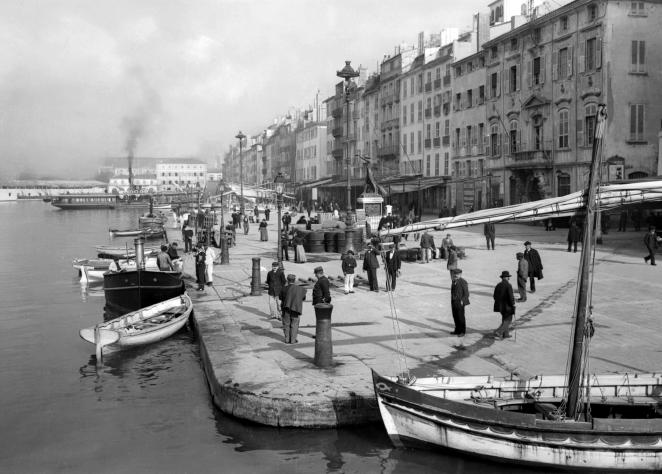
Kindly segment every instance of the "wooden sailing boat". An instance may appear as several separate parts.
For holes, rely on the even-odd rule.
[[[599,212],[597,194],[602,141],[606,120],[606,111],[600,108],[588,188],[585,192],[585,226],[580,269],[578,296],[575,302],[573,340],[569,372],[564,375],[539,376],[526,380],[515,378],[497,378],[489,376],[439,377],[413,380],[405,369],[398,377],[384,377],[373,371],[373,382],[383,422],[392,441],[397,446],[419,446],[456,450],[464,453],[492,458],[501,461],[564,468],[584,468],[602,471],[611,470],[662,470],[662,374],[625,374],[591,375],[585,371],[585,357],[592,333],[591,306],[592,261],[595,236],[594,231]]]

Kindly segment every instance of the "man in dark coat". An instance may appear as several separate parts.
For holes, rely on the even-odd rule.
[[[195,262],[197,282],[198,286],[197,291],[204,291],[206,282],[206,253],[202,243],[197,243],[197,249],[195,255]]]
[[[387,272],[387,276],[386,285],[387,291],[391,291],[395,290],[396,286],[397,277],[399,276],[401,267],[401,260],[399,256],[398,251],[399,239],[395,239],[393,248],[386,253],[385,258],[386,268]]]
[[[432,254],[434,248],[435,250],[435,245],[434,241],[433,236],[429,234],[427,230],[425,230],[420,240],[420,246],[423,254],[422,258],[427,264],[432,258]]]
[[[270,213],[270,208],[266,207],[268,208],[265,208],[265,215],[266,221],[269,221]]]
[[[451,334],[461,337],[465,335],[466,330],[465,311],[465,306],[469,304],[469,292],[467,282],[461,277],[462,273],[462,269],[456,269],[452,271],[451,300],[451,304],[452,314],[455,326],[454,330]]]
[[[354,293],[355,270],[357,263],[355,259],[353,250],[349,249],[346,256],[342,260],[342,269],[344,277],[345,283],[344,292],[345,294]]]
[[[288,211],[282,217],[283,228],[286,232],[289,231],[289,226],[291,222],[291,217]]]
[[[317,280],[313,288],[312,299],[313,297],[312,304],[314,305],[322,303],[331,303],[331,297],[329,288],[330,284],[328,278],[324,274],[323,267],[319,266],[314,269],[314,273]]]
[[[534,294],[536,290],[535,283],[535,279],[543,279],[543,272],[542,274],[543,267],[541,259],[539,254],[536,250],[531,247],[531,241],[527,241],[523,244],[525,245],[524,258],[528,261],[529,265],[528,272],[530,283],[530,292]]]
[[[288,285],[282,291],[282,311],[283,309],[282,317],[284,336],[284,342],[287,344],[293,344],[298,342],[297,338],[300,316],[302,313],[302,304],[306,296],[306,290],[302,287],[295,284],[296,278],[295,274],[288,274],[287,279]]]
[[[368,280],[371,291],[378,292],[379,290],[378,282],[377,277],[377,268],[379,268],[379,262],[377,256],[377,252],[374,248],[372,244],[368,244],[368,248],[365,254],[363,265],[363,270],[367,272],[368,276]]]
[[[487,249],[490,250],[490,243],[491,245],[491,249],[494,250],[495,238],[495,227],[493,223],[485,223],[484,226],[484,235],[486,239]]]
[[[574,252],[577,253],[577,244],[580,239],[581,231],[575,219],[572,219],[570,223],[567,240],[568,244],[567,252],[571,252],[571,247],[574,246]]]
[[[500,313],[502,317],[501,325],[495,330],[494,334],[495,338],[510,338],[509,329],[515,313],[515,303],[513,291],[511,284],[509,282],[510,275],[508,271],[503,271],[501,275],[501,282],[496,285],[493,296],[494,300],[494,305],[493,310]]]
[[[286,280],[283,269],[280,267],[278,262],[272,262],[272,270],[268,272],[266,279],[267,287],[268,285],[269,305],[270,315],[271,319],[281,320],[281,311],[280,298],[281,290],[286,286]]]
[[[516,253],[516,258],[518,262],[517,277],[517,281],[518,291],[520,296],[518,301],[523,302],[527,301],[526,289],[526,285],[528,277],[528,261],[524,258],[524,254],[521,252]]]
[[[650,255],[645,256],[644,259],[646,264],[650,259],[651,265],[655,266],[655,252],[658,247],[658,238],[656,234],[656,229],[654,226],[650,226],[649,231],[644,237],[644,243]]]
[[[289,261],[289,253],[290,239],[290,235],[287,231],[283,230],[282,229],[281,236],[280,247],[280,251],[282,254],[282,258],[283,258],[288,261]]]

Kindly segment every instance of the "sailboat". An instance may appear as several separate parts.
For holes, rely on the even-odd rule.
[[[593,335],[591,296],[596,223],[599,218],[602,193],[598,194],[602,139],[606,122],[606,111],[602,105],[598,114],[588,186],[580,200],[584,209],[574,206],[572,211],[549,208],[548,214],[567,212],[583,213],[585,224],[577,296],[575,303],[569,370],[566,374],[537,376],[530,378],[479,376],[445,376],[415,379],[406,368],[394,376],[383,376],[373,370],[373,383],[383,423],[394,445],[446,449],[505,462],[566,469],[589,469],[602,471],[662,471],[662,373],[589,374],[586,366],[588,346]],[[486,212],[468,217],[476,222],[503,221],[516,214],[526,216],[532,207],[497,209],[491,218]]]

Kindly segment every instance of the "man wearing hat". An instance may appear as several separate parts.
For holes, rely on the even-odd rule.
[[[378,282],[377,277],[377,268],[379,268],[379,262],[377,258],[377,252],[371,242],[368,246],[365,256],[362,269],[367,272],[368,276],[368,280],[371,291],[378,292],[379,290]]]
[[[347,255],[343,258],[342,263],[342,269],[345,281],[344,294],[354,293],[353,287],[354,287],[355,274],[355,270],[357,263],[354,257],[354,253],[351,249],[347,251]]]
[[[526,284],[528,277],[528,268],[529,270],[528,261],[524,257],[524,253],[520,252],[516,252],[516,258],[518,262],[517,277],[517,283],[518,287],[519,297],[518,301],[523,302],[527,301],[526,288]]]
[[[300,316],[302,312],[303,302],[306,296],[306,292],[305,288],[295,284],[296,278],[295,274],[289,274],[287,277],[288,286],[283,289],[282,314],[282,318],[284,335],[284,342],[288,344],[298,343],[297,338]]]
[[[206,283],[206,253],[202,243],[198,243],[196,247],[195,258],[195,262],[197,282],[198,286],[197,291],[203,291]]]
[[[535,279],[543,279],[543,272],[542,274],[543,267],[540,256],[537,250],[533,249],[529,240],[524,243],[525,247],[524,256],[528,263],[528,274],[530,282],[530,292],[533,293],[536,291],[535,283]]]
[[[281,306],[279,297],[282,290],[286,283],[286,280],[283,269],[280,267],[278,262],[272,262],[272,270],[269,271],[266,278],[266,282],[268,287],[269,303],[270,317],[273,319],[281,320]]]
[[[393,291],[396,287],[397,277],[399,276],[401,267],[401,260],[399,256],[398,249],[400,240],[400,236],[394,236],[394,244],[391,249],[386,252],[385,257],[386,275],[387,291]]]
[[[330,286],[328,278],[324,274],[323,267],[319,266],[314,269],[314,273],[317,279],[313,289],[312,304],[315,305],[321,303],[330,303],[331,301],[330,291],[329,288]]]
[[[451,271],[452,284],[451,287],[451,304],[452,314],[455,326],[454,330],[451,334],[461,337],[465,335],[466,330],[465,313],[465,306],[469,304],[469,295],[468,284],[461,276],[462,274],[462,270],[458,268]]]
[[[495,330],[494,335],[497,338],[509,338],[509,328],[512,322],[515,311],[515,301],[512,287],[509,281],[510,275],[508,271],[503,271],[501,275],[501,282],[496,285],[494,292],[494,306],[493,310],[500,313],[502,317],[501,325]]]

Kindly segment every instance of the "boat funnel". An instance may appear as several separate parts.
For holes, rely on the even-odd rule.
[[[137,268],[141,269],[145,269],[144,250],[144,240],[142,237],[134,239],[135,252],[136,258],[136,264]]]

